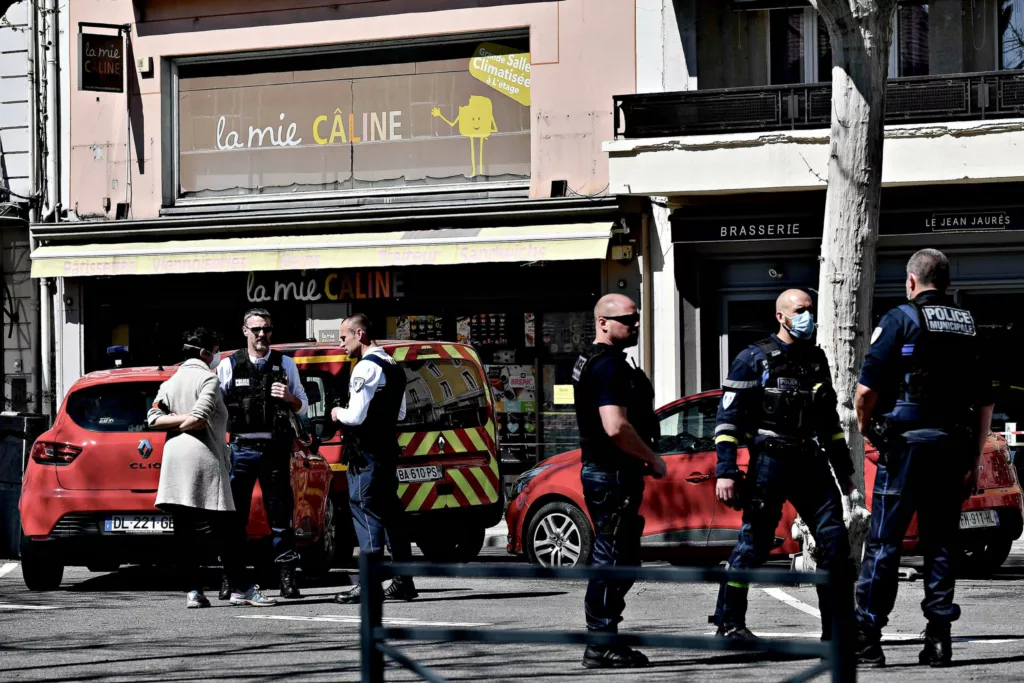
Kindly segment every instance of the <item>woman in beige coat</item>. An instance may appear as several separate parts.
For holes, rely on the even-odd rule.
[[[231,512],[235,511],[230,486],[230,451],[226,443],[228,412],[223,400],[217,375],[211,370],[219,360],[219,341],[215,333],[203,327],[184,334],[184,361],[173,376],[161,385],[148,418],[150,428],[170,430],[164,448],[156,506],[172,514],[177,548],[176,556],[188,591],[187,604],[189,608],[206,607],[210,604],[204,594],[199,568],[210,558],[230,547],[228,534]],[[241,596],[250,592],[232,581],[232,591]]]

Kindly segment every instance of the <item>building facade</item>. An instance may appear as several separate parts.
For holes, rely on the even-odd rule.
[[[70,27],[76,38],[69,71],[69,221],[33,225],[32,275],[54,280],[55,385],[58,399],[82,373],[109,366],[108,348],[126,345],[133,365],[178,361],[182,330],[201,324],[221,331],[226,349],[242,344],[242,312],[253,305],[269,308],[277,341],[336,341],[340,320],[354,311],[366,312],[389,338],[471,341],[480,352],[499,403],[504,457],[526,463],[577,445],[572,405],[555,402],[555,387],[567,383],[575,355],[593,337],[592,306],[601,293],[619,290],[642,300],[644,201],[620,201],[609,191],[608,158],[600,147],[612,125],[612,96],[636,91],[633,1],[444,2],[312,2],[299,11],[278,0],[261,3],[258,11],[229,0],[186,5],[171,1],[83,0],[70,6]]]
[[[831,57],[823,26],[806,2],[648,0],[643,24],[638,10],[637,44],[646,46],[648,57],[639,59],[639,94],[616,97],[615,135],[603,147],[610,155],[611,188],[621,195],[653,198],[651,241],[664,256],[665,267],[654,275],[653,307],[656,312],[654,373],[658,379],[659,401],[720,386],[733,356],[775,328],[773,300],[786,287],[816,289],[828,170]],[[972,310],[993,353],[1009,353],[1020,343],[1024,298],[1024,163],[1020,154],[1024,141],[1023,2],[990,0],[900,3],[892,42],[883,169],[882,214],[874,308],[875,319],[902,299],[906,259],[916,249],[935,246],[950,255],[956,299]],[[1001,384],[1009,393],[999,404],[1014,413],[1013,387],[1023,386],[1017,367],[1001,368]]]

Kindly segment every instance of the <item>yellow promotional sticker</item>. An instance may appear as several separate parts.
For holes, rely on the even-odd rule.
[[[554,385],[554,403],[557,405],[574,405],[574,387],[571,383],[566,385]]]
[[[511,48],[492,43],[482,43],[475,51],[471,59],[469,70],[472,76],[501,93],[525,106],[531,106],[530,89],[531,70],[530,53],[517,52]]]

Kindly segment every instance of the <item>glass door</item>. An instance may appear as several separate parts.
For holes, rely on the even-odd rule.
[[[730,364],[742,350],[778,331],[778,326],[774,317],[777,294],[759,293],[757,294],[733,294],[723,296],[722,325],[720,344],[720,380],[725,381]]]

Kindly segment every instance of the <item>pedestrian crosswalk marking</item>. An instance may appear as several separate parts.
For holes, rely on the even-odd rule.
[[[251,615],[237,615],[235,618],[315,622],[325,622],[357,625],[361,623],[361,617],[350,615],[327,615],[310,617],[304,616],[282,615],[253,614]],[[490,626],[491,624],[485,623],[441,622],[394,618],[382,618],[382,624],[386,626],[407,627],[419,626],[430,627],[464,628]]]
[[[2,577],[13,571],[18,565],[18,563],[7,563],[0,567],[0,577]]]

